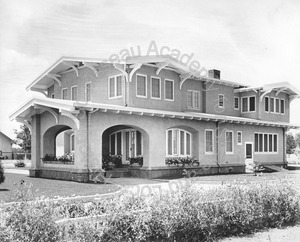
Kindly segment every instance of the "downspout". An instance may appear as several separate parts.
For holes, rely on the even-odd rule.
[[[218,175],[220,173],[220,169],[219,168],[220,168],[219,159],[219,135],[220,123],[218,120],[216,123],[216,160],[218,168]]]
[[[88,182],[90,181],[90,177],[89,162],[89,152],[90,154],[89,147],[90,145],[88,144],[90,143],[89,140],[89,128],[90,116],[90,112],[86,110],[85,110],[87,118],[87,143],[86,141],[87,145],[87,168],[88,178]]]

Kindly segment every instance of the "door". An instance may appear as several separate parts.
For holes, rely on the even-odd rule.
[[[253,164],[253,143],[251,142],[246,142],[245,145],[245,158],[246,170],[251,168]]]

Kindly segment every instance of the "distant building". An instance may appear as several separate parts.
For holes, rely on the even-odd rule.
[[[3,159],[12,159],[12,139],[10,138],[6,135],[0,131],[0,158]]]
[[[87,181],[90,176],[102,172],[102,158],[111,155],[121,157],[123,166],[134,159],[143,158],[143,166],[129,169],[129,175],[148,178],[168,177],[181,175],[184,168],[171,162],[196,158],[201,164],[190,168],[198,174],[241,173],[250,162],[257,161],[263,164],[283,166],[286,159],[285,148],[285,134],[288,129],[298,127],[290,123],[290,101],[299,97],[300,93],[297,89],[286,82],[276,83],[254,87],[244,84],[221,79],[221,73],[217,70],[210,70],[208,77],[200,77],[184,64],[169,56],[150,56],[146,57],[130,57],[123,62],[114,64],[101,59],[62,57],[28,86],[27,90],[42,92],[46,98],[33,98],[18,109],[10,118],[26,124],[32,131],[32,167],[29,176],[34,176],[81,181]],[[56,137],[61,133],[64,137],[64,152],[72,152],[75,156],[74,163],[44,162],[42,158],[47,154],[55,156],[58,150]]]

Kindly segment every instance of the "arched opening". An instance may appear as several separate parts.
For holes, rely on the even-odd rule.
[[[75,143],[74,130],[73,132],[72,128],[66,125],[57,125],[50,128],[44,133],[43,138],[43,158],[47,153],[47,155],[51,155],[56,157],[61,156],[62,156],[67,153],[74,151]]]
[[[145,131],[135,126],[122,125],[118,125],[109,128],[104,131],[102,137],[102,157],[110,156],[117,157],[121,160],[121,166],[127,165],[137,160],[141,161],[142,158],[144,165],[148,160],[148,144],[149,140],[148,135]]]

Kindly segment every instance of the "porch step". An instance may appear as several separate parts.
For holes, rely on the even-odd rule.
[[[289,171],[281,167],[273,165],[266,165],[268,166],[264,165],[264,168],[267,170],[278,172],[285,172]]]
[[[129,173],[128,168],[117,168],[115,169],[106,171],[106,177],[115,178],[125,177],[129,177],[130,175],[130,171]]]

